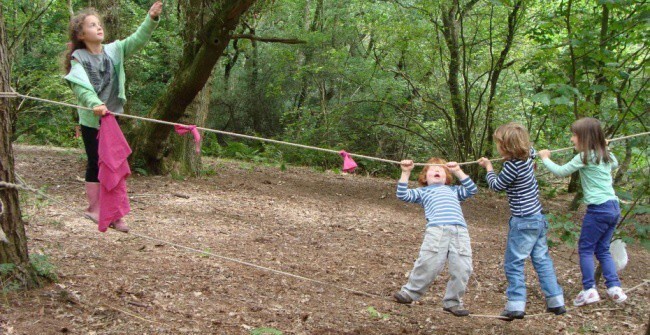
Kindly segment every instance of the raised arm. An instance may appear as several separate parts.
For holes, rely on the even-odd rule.
[[[413,203],[421,203],[421,196],[419,191],[415,190],[408,189],[408,183],[411,171],[414,167],[413,160],[401,160],[400,165],[402,172],[401,176],[398,182],[396,194],[397,198],[403,201]]]
[[[128,57],[142,48],[150,39],[154,30],[158,24],[158,18],[162,10],[162,2],[158,1],[152,5],[145,20],[138,28],[135,32],[125,39],[117,42],[121,45],[124,52],[124,57]]]
[[[475,184],[468,175],[466,175],[457,162],[450,162],[446,164],[448,168],[461,183],[461,185],[456,188],[458,196],[459,201],[463,201],[472,196],[478,192],[477,186]]]
[[[518,175],[517,169],[513,163],[509,161],[504,162],[502,170],[498,175],[494,172],[492,164],[489,159],[484,157],[479,160],[479,165],[486,168],[487,173],[486,180],[490,189],[497,191],[503,191],[515,180]]]

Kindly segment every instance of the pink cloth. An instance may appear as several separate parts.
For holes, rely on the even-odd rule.
[[[201,137],[196,125],[174,125],[175,130],[179,135],[183,135],[189,132],[191,132],[194,137],[195,147],[196,153],[199,154],[200,152],[200,145]]]
[[[350,154],[343,150],[342,149],[339,153],[342,157],[344,161],[343,162],[343,171],[351,173],[352,172],[357,168],[357,165],[350,155]]]
[[[112,114],[108,114],[102,117],[100,130],[98,134],[99,144],[98,150],[99,160],[99,173],[98,177],[100,182],[100,211],[98,228],[100,232],[105,232],[111,223],[120,219],[130,212],[130,206],[127,192],[126,181],[131,172],[127,159],[132,152],[115,118]]]

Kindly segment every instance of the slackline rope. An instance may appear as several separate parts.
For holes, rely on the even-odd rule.
[[[207,128],[197,126],[196,129],[208,132],[254,140],[284,145],[325,152],[339,154],[339,151],[312,146],[277,140],[236,133]],[[61,102],[25,95],[15,92],[0,92],[0,98],[20,98],[27,99],[59,105],[74,108],[85,110],[92,111],[92,108]],[[173,126],[188,126],[183,124],[126,114],[114,114],[120,117],[130,118],[150,122],[163,124]],[[350,156],[360,158],[394,164],[400,165],[400,161],[391,160],[375,157],[351,153],[349,153]],[[650,134],[650,131],[621,137],[608,140],[608,142],[612,142],[646,135]],[[438,166],[442,164],[420,163],[414,163],[415,166]],[[573,146],[554,150],[550,152],[559,152],[573,149]],[[478,160],[459,163],[457,164],[462,165],[478,164]],[[489,161],[501,161],[503,158],[494,158]]]
[[[330,287],[346,291],[353,294],[365,296],[391,302],[394,302],[390,298],[371,293],[348,288],[334,284],[302,276],[287,272],[266,267],[255,264],[230,257],[220,255],[210,252],[189,247],[164,240],[130,231],[128,234],[144,239],[166,244],[178,248],[184,249],[188,251],[215,257],[235,263],[265,271],[287,276],[302,280],[320,284]],[[16,184],[0,181],[0,188],[10,188],[30,191],[64,206],[64,208],[70,212],[83,214],[82,211],[72,209],[65,203],[34,188],[30,187],[25,184]],[[481,318],[489,318],[505,320],[510,320],[498,315],[469,314],[470,317]],[[631,292],[649,283],[650,281],[646,279],[639,284],[631,288],[623,291],[627,293]],[[551,315],[548,313],[540,313],[536,314],[527,315],[528,318],[546,315]],[[571,308],[567,308],[567,312],[577,308],[576,306]],[[601,300],[595,303],[601,302],[606,300]],[[437,308],[435,311],[441,312]]]

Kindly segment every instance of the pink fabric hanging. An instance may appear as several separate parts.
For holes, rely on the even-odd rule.
[[[200,145],[201,137],[196,125],[174,125],[175,130],[179,135],[183,135],[189,132],[191,132],[194,137],[195,147],[196,153],[199,154],[200,152]]]
[[[131,172],[127,159],[132,152],[114,116],[109,113],[102,117],[100,129],[98,135],[99,145],[98,149],[99,161],[99,173],[98,177],[100,182],[100,211],[98,227],[99,231],[105,232],[111,223],[120,219],[130,212],[130,206],[127,192],[126,181]]]
[[[339,153],[342,157],[344,161],[343,162],[343,171],[346,172],[350,173],[354,171],[357,167],[357,165],[350,155],[350,154],[343,150],[342,149]]]

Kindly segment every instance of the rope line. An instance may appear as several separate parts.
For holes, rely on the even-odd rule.
[[[283,141],[248,135],[196,126],[196,129],[208,132],[254,140],[289,146],[331,153],[339,155],[339,151],[335,150],[306,145]],[[92,111],[92,108],[41,98],[21,94],[14,91],[12,92],[0,92],[0,98],[19,98],[28,99],[63,106],[85,110]],[[174,126],[188,126],[184,124],[143,117],[126,114],[117,114],[119,116],[138,120]],[[348,154],[353,157],[400,165],[399,161],[358,154],[350,153]],[[649,135],[650,131],[621,137],[608,140],[608,143],[641,136]],[[439,166],[442,164],[420,163],[414,163],[415,166]],[[575,149],[572,147],[567,147],[550,151],[553,153]],[[477,164],[478,160],[470,161],[458,163],[460,166],[473,164]],[[494,158],[489,161],[501,161],[503,158]]]
[[[235,263],[274,273],[291,277],[339,289],[355,294],[360,295],[387,300],[387,298],[379,295],[348,288],[334,284],[298,275],[284,271],[273,269],[237,259],[230,257],[224,256],[207,251],[197,249],[171,242],[148,236],[136,233],[129,232],[129,234],[145,239],[165,244],[190,251],[215,257]]]
[[[357,295],[361,295],[374,298],[378,298],[391,301],[388,298],[375,294],[348,288],[334,284],[314,279],[275,269],[262,266],[230,257],[224,256],[211,252],[205,251],[190,247],[170,242],[146,235],[135,233],[130,230],[129,234],[142,238],[176,247],[182,249],[211,256],[250,267],[303,280],[312,282],[343,290]],[[16,189],[20,189],[33,192],[45,198],[61,205],[70,212],[84,215],[83,211],[71,209],[69,205],[60,200],[55,198],[29,186],[4,182],[0,180],[0,187]]]

